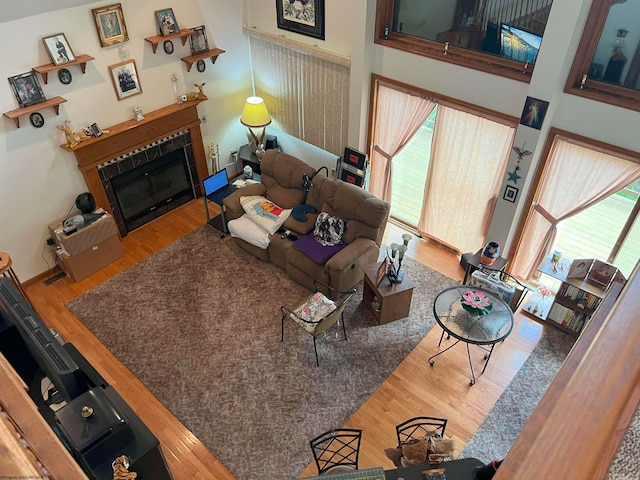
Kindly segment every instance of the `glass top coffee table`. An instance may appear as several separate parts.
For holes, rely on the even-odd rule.
[[[433,309],[435,318],[443,330],[438,344],[440,348],[445,332],[449,338],[453,337],[457,340],[445,349],[430,357],[429,362],[432,367],[435,363],[434,359],[452,348],[460,342],[466,343],[471,374],[470,385],[475,385],[475,378],[469,344],[477,345],[487,352],[484,356],[484,365],[482,371],[484,373],[496,343],[503,341],[511,333],[514,323],[513,313],[508,305],[490,291],[473,286],[463,285],[448,288],[439,293],[435,300]],[[490,299],[492,306],[491,311],[484,315],[473,315],[462,307],[462,296],[469,291],[481,291]]]

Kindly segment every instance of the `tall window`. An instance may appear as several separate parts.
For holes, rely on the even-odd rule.
[[[372,138],[370,191],[391,202],[391,216],[415,228],[423,235],[460,252],[476,250],[485,243],[485,237],[502,182],[515,129],[516,120],[446,98],[438,98],[423,90],[374,76]]]
[[[274,122],[274,126],[291,135],[334,154],[339,157],[347,143],[349,102],[350,59],[333,53],[280,37],[260,32],[255,29],[245,27],[244,32],[250,39],[251,56],[256,94],[264,98]]]
[[[565,88],[565,92],[634,110],[640,111],[640,0],[594,0],[584,30]]]
[[[549,135],[550,141],[540,181],[537,186],[518,245],[512,268],[514,274],[527,278],[535,277],[537,268],[552,249],[558,248],[569,257],[599,258],[614,263],[628,276],[640,256],[637,220],[640,205],[634,192],[640,173],[640,154],[601,144],[553,128]]]
[[[539,51],[553,0],[379,0],[376,15],[376,43],[449,62],[466,66],[522,81],[529,82],[530,76],[522,74],[531,73]]]

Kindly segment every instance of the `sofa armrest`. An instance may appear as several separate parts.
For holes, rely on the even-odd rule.
[[[379,251],[379,247],[373,240],[364,238],[356,239],[335,255],[328,260],[325,264],[325,270],[331,273],[336,273],[348,270],[359,269],[376,261]]]
[[[249,184],[237,190],[223,200],[224,207],[226,208],[226,215],[228,220],[232,220],[240,217],[245,213],[240,203],[240,198],[243,196],[266,195],[266,188],[264,184],[260,183],[255,184]]]

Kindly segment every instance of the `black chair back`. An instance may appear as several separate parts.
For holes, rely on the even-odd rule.
[[[318,470],[319,476],[337,466],[342,466],[353,467],[354,471],[358,469],[358,461],[362,430],[358,429],[348,429],[336,429],[328,431],[311,440],[310,444]]]
[[[399,446],[410,440],[420,438],[434,431],[439,437],[443,438],[447,423],[447,419],[424,416],[412,418],[396,426],[398,445]]]

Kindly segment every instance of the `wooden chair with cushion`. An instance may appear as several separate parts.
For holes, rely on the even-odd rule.
[[[316,437],[310,441],[310,444],[318,470],[319,475],[331,474],[352,471],[358,469],[358,461],[362,432],[360,429],[349,429],[345,428],[330,430]]]
[[[344,310],[348,302],[355,293],[355,289],[344,292],[337,291],[328,286],[316,281],[314,283],[316,288],[316,292],[310,296],[294,309],[290,309],[285,306],[281,306],[282,317],[281,320],[281,326],[282,330],[281,341],[284,341],[284,323],[286,318],[290,317],[308,333],[312,335],[317,366],[319,366],[316,338],[322,333],[326,331],[337,322],[342,320],[342,327],[345,340],[347,340],[346,330],[344,320]],[[331,297],[337,297],[336,300],[332,300],[325,295],[324,291]]]

